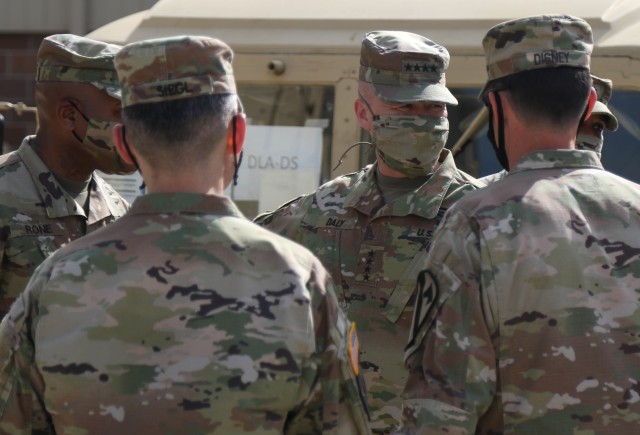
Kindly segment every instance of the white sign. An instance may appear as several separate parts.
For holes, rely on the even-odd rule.
[[[141,194],[140,187],[142,185],[143,181],[142,177],[138,171],[128,175],[106,174],[99,171],[96,171],[100,177],[104,179],[109,184],[130,204],[132,204],[136,197]]]
[[[258,201],[258,213],[274,209],[285,202],[303,194],[314,191],[319,186],[322,155],[322,127],[266,126],[248,125],[246,135],[243,159],[239,172],[238,185],[227,188],[227,194],[234,200]]]

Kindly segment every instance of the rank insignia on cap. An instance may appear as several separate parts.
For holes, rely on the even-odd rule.
[[[355,322],[352,322],[348,335],[348,346],[347,350],[351,367],[355,375],[358,376],[359,374],[359,341],[356,330],[356,326]]]
[[[422,61],[414,61],[408,60],[403,62],[403,72],[411,72],[434,73],[438,73],[440,69],[437,65],[430,63]]]

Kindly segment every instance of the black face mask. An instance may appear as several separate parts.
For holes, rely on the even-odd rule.
[[[489,112],[489,124],[487,133],[487,137],[494,149],[497,158],[502,167],[507,171],[509,171],[509,163],[505,145],[504,134],[504,121],[503,110],[500,96],[499,96],[498,92],[494,92],[498,114],[498,140],[496,144],[495,132],[493,126],[493,111],[488,99],[485,102]]]

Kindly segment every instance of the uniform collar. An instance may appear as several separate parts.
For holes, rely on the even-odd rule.
[[[89,214],[87,224],[89,225],[111,216],[120,216],[124,214],[128,206],[126,202],[115,190],[112,186],[111,186],[93,171],[90,187],[90,191]]]
[[[412,214],[428,219],[434,219],[437,214],[449,188],[457,172],[456,166],[451,152],[445,148],[440,155],[440,165],[430,178],[418,189],[399,198],[390,204],[383,204],[381,192],[377,185],[375,178],[377,162],[366,168],[359,173],[352,189],[345,199],[345,207],[351,207],[366,215],[377,215],[404,216]]]
[[[222,196],[193,193],[179,192],[181,193],[150,193],[136,198],[131,207],[128,214],[147,214],[180,213],[212,214],[244,218],[243,214],[229,198]]]
[[[28,136],[23,141],[17,152],[30,175],[40,195],[44,207],[49,218],[59,218],[74,215],[86,217],[84,210],[60,185],[53,174],[31,146],[31,142],[35,136]],[[89,187],[90,203],[90,210],[87,225],[92,224],[111,215],[118,216],[122,214],[119,210],[125,210],[125,205],[119,195],[100,178],[94,173]]]
[[[594,152],[586,150],[564,149],[559,150],[548,150],[536,151],[528,154],[523,157],[509,173],[515,173],[530,170],[539,169],[562,168],[579,168],[590,167],[599,169],[603,169],[602,165],[600,160]]]

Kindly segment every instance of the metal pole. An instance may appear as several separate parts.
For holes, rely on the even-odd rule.
[[[486,107],[483,107],[480,111],[475,117],[464,132],[460,137],[456,143],[451,147],[451,151],[454,157],[461,152],[464,148],[469,142],[471,138],[475,137],[480,130],[484,127],[488,118],[488,111]]]
[[[22,114],[27,112],[37,114],[37,108],[35,107],[27,106],[24,102],[13,103],[2,101],[0,101],[0,110],[14,110],[18,115],[22,115]]]

